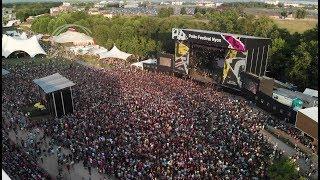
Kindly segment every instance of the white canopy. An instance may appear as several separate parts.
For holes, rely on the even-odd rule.
[[[44,91],[45,93],[49,93],[57,91],[75,85],[74,83],[61,75],[59,73],[55,73],[55,74],[45,77],[38,79],[34,79],[33,82],[40,86]]]
[[[145,63],[146,64],[156,64],[157,62],[157,60],[155,59],[148,59],[143,61],[132,63],[131,66],[140,67],[138,68],[143,68],[143,64]]]
[[[312,119],[314,121],[318,123],[318,107],[311,107],[309,108],[301,109],[298,111]]]
[[[2,76],[3,76],[10,73],[9,72],[9,71],[6,70],[2,68]]]
[[[11,180],[11,179],[6,172],[2,169],[2,180]]]
[[[308,95],[315,97],[318,97],[318,91],[313,89],[306,88],[304,92],[302,93]]]
[[[68,31],[65,32],[57,36],[53,36],[52,40],[57,43],[70,43],[70,42],[74,44],[75,45],[83,45],[94,44],[93,38],[89,36],[86,35],[86,34],[68,30]]]
[[[46,53],[40,45],[36,37],[37,36],[34,36],[28,39],[16,39],[12,37],[5,35],[3,35],[2,38],[2,56],[6,57],[6,58],[12,53],[16,51],[23,51],[30,55],[30,57],[33,57],[38,54],[42,54],[46,55]]]
[[[100,54],[100,59],[107,58],[116,58],[126,60],[129,56],[133,55],[125,52],[120,51],[115,45],[110,51],[106,52]]]

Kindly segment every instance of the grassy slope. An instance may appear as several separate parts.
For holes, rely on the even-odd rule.
[[[309,29],[311,29],[315,27],[317,23],[317,19],[302,19],[288,20],[274,19],[275,22],[279,27],[288,29],[289,32],[292,33],[296,32],[301,33]]]

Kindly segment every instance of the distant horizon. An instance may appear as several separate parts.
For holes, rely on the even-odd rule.
[[[3,4],[15,3],[32,2],[72,2],[99,2],[103,0],[3,0],[2,3]],[[305,4],[309,4],[318,5],[318,1],[316,0],[279,0],[279,2],[298,3]],[[213,0],[213,2],[225,2],[223,3],[232,2],[259,2],[272,1],[276,1],[274,0]],[[184,2],[196,2],[199,0],[181,0]],[[167,1],[171,1],[169,0],[150,0],[153,2],[158,2]],[[119,0],[113,0],[116,1],[121,1]],[[174,0],[170,0],[172,1]]]

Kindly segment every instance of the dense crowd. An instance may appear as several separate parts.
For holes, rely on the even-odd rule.
[[[37,163],[30,155],[23,151],[14,144],[8,137],[9,136],[7,130],[6,132],[3,126],[2,131],[2,167],[5,172],[13,179],[24,179],[45,180],[50,179],[50,177],[43,169],[39,167]]]
[[[59,119],[50,119],[37,125],[45,130],[45,136],[51,137],[59,144],[71,150],[70,161],[78,162],[84,159],[84,166],[90,168],[97,168],[100,172],[110,174],[122,179],[130,179],[148,177],[154,179],[155,177],[167,179],[171,177],[178,179],[219,179],[223,177],[227,179],[241,179],[246,178],[255,179],[267,177],[267,168],[274,149],[258,131],[271,119],[268,114],[253,108],[246,100],[218,91],[211,87],[201,86],[191,81],[161,74],[121,68],[97,70],[78,65],[66,65],[66,61],[54,60],[47,63],[34,65],[29,61],[24,63],[23,67],[7,67],[11,74],[3,80],[3,113],[10,117],[20,114],[23,107],[39,101],[38,90],[32,80],[58,72],[74,82],[73,93],[76,111],[72,114]]]

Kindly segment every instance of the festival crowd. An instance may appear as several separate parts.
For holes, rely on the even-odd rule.
[[[127,68],[118,68],[98,70],[75,64],[68,66],[65,61],[53,60],[48,62],[35,65],[28,61],[21,66],[8,66],[7,69],[12,73],[7,77],[3,79],[3,113],[9,119],[21,114],[23,107],[38,102],[40,98],[38,89],[32,80],[53,74],[57,72],[74,82],[76,86],[72,87],[75,106],[75,113],[59,118],[52,118],[38,124],[44,131],[45,137],[52,137],[56,143],[72,151],[71,155],[67,157],[69,161],[79,162],[83,159],[83,164],[90,172],[92,168],[97,168],[99,172],[109,174],[121,179],[141,179],[145,178],[178,179],[263,179],[268,177],[267,168],[275,151],[259,131],[270,121],[270,115],[260,110],[254,109],[248,101],[217,90],[212,87],[202,86],[190,80],[185,80],[159,73],[148,72]],[[278,120],[272,119],[273,126],[284,125]]]

